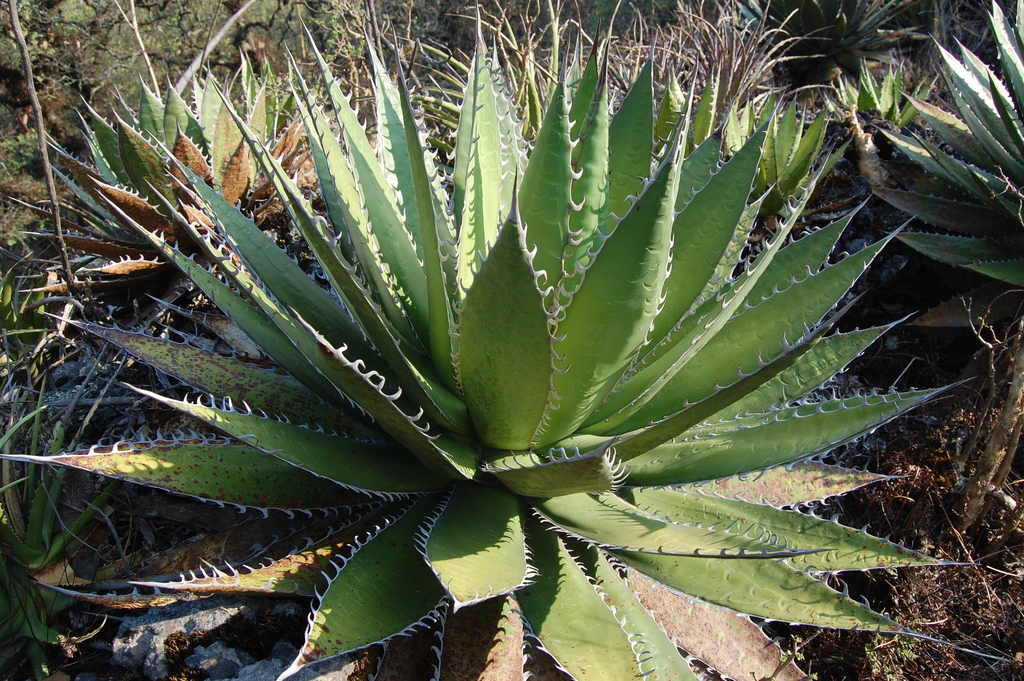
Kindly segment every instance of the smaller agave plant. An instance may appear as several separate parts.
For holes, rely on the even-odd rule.
[[[917,98],[909,98],[924,119],[954,153],[948,153],[924,138],[887,133],[899,150],[933,176],[914,183],[908,190],[877,188],[876,193],[892,204],[949,233],[907,233],[900,236],[901,240],[928,256],[1016,286],[1024,285],[1024,154],[1024,17],[1022,3],[1018,2],[1017,25],[1011,25],[998,4],[994,2],[989,17],[1005,80],[998,77],[982,60],[961,46],[961,60],[939,47],[946,66],[945,78],[959,117]]]
[[[797,509],[800,504],[842,493],[878,478],[811,459],[863,434],[930,397],[934,389],[839,396],[816,390],[862,352],[885,328],[828,334],[838,304],[886,241],[844,257],[830,254],[849,218],[793,240],[803,202],[792,205],[771,240],[753,256],[746,245],[760,206],[748,200],[764,153],[767,122],[723,164],[720,140],[711,137],[683,159],[678,129],[658,140],[650,63],[612,116],[601,63],[588,64],[576,86],[555,82],[535,144],[527,145],[495,59],[479,49],[470,66],[450,167],[435,160],[406,87],[373,58],[377,113],[374,144],[321,56],[319,89],[293,74],[296,99],[316,167],[318,199],[314,204],[241,116],[234,116],[251,153],[315,256],[322,281],[312,278],[234,203],[155,140],[150,146],[177,175],[173,198],[154,191],[146,197],[199,247],[195,255],[141,223],[136,232],[173,263],[274,361],[271,367],[151,335],[89,325],[89,329],[201,392],[195,400],[142,392],[223,434],[171,434],[79,450],[41,459],[221,503],[316,514],[339,508],[332,531],[301,539],[281,557],[252,554],[175,576],[134,580],[159,589],[306,596],[314,602],[302,650],[282,677],[325,658],[384,644],[383,667],[422,629],[429,633],[424,650],[433,678],[518,679],[526,671],[561,679],[694,679],[691,655],[734,677],[802,678],[748,618],[902,634],[909,630],[835,588],[834,573],[938,563],[928,556]],[[130,221],[114,200],[103,207]]]
[[[905,73],[903,67],[889,66],[879,83],[870,68],[862,68],[855,84],[851,78],[841,77],[836,84],[837,98],[841,107],[846,110],[867,111],[877,111],[883,119],[902,129],[909,125],[917,117],[918,111],[908,97],[919,100],[927,96],[934,85],[934,81],[921,81],[912,89],[905,87]]]
[[[807,82],[820,82],[834,78],[842,68],[856,74],[864,60],[885,61],[889,50],[905,39],[918,36],[913,28],[887,28],[906,9],[919,0],[741,0],[741,9],[750,17],[767,22],[770,26],[779,30],[780,37],[787,42],[786,52],[795,59]]]
[[[223,106],[217,82],[212,75],[192,81],[192,106],[176,90],[169,88],[162,98],[141,82],[139,102],[135,113],[125,104],[111,122],[89,107],[85,113],[85,136],[94,162],[92,168],[65,153],[62,158],[70,176],[60,176],[87,209],[82,222],[63,220],[70,233],[63,239],[68,246],[89,255],[82,261],[79,274],[89,279],[91,291],[97,293],[145,284],[166,275],[170,267],[134,229],[135,224],[164,234],[172,241],[183,240],[182,247],[189,250],[187,232],[176,227],[171,213],[181,210],[198,219],[201,213],[175,185],[184,179],[179,164],[210,182],[229,202],[242,202],[247,211],[270,194],[270,185],[257,186],[257,167],[230,112]],[[276,93],[275,76],[268,68],[257,74],[243,55],[238,78],[244,122],[262,141],[277,140],[273,152],[294,174],[303,174],[303,163],[309,161],[299,148],[302,127],[296,124],[279,136],[295,104]],[[173,163],[166,162],[157,147],[172,150]],[[63,284],[44,289],[51,293],[63,290]]]

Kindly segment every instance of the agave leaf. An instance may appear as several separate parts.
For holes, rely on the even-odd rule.
[[[741,556],[756,553],[786,555],[786,547],[774,546],[759,538],[742,537],[732,533],[699,527],[692,523],[685,525],[667,521],[632,504],[609,492],[596,497],[589,494],[575,494],[534,500],[534,506],[541,516],[566,532],[608,548],[691,556],[704,555]]]
[[[614,555],[630,566],[678,591],[711,603],[759,617],[840,629],[864,629],[882,632],[905,633],[904,629],[888,618],[838,592],[804,572],[794,569],[781,560],[754,560],[677,556],[617,550]]]
[[[570,133],[571,139],[578,140],[586,135],[591,124],[589,115],[595,103],[595,94],[602,85],[599,70],[600,55],[603,50],[602,43],[595,42],[591,54],[583,71],[578,80],[574,81],[572,74],[568,74],[567,85],[571,91],[569,118],[571,124]],[[577,164],[581,150],[574,150],[573,162]]]
[[[545,649],[556,658],[560,666],[575,678],[604,681],[620,681],[642,677],[628,637],[617,617],[605,603],[569,552],[560,536],[533,520],[528,527],[533,562],[538,571],[537,579],[519,591],[517,596],[530,633],[538,638]]]
[[[941,53],[946,65],[946,73],[959,112],[975,138],[990,159],[1012,178],[1024,178],[1024,165],[1017,160],[1011,150],[1015,146],[1011,140],[998,138],[997,134],[1008,133],[996,110],[987,82],[983,83],[963,64],[940,46]]]
[[[358,183],[363,206],[372,233],[396,283],[396,293],[414,327],[422,338],[427,336],[426,280],[412,238],[395,203],[394,196],[373,150],[347,98],[342,94],[337,81],[331,77],[329,68],[319,51],[314,51],[335,116],[345,141],[352,172]],[[326,142],[333,134],[321,134],[321,140]],[[361,259],[365,269],[374,261]]]
[[[491,458],[484,470],[495,475],[508,489],[525,496],[542,497],[589,492],[603,492],[614,488],[618,474],[618,469],[611,452],[612,440],[605,438],[575,437],[576,444],[550,448],[543,456],[533,451],[518,451]]]
[[[289,418],[293,421],[312,427],[323,427],[364,439],[373,437],[376,433],[353,421],[353,415],[347,414],[336,405],[329,406],[303,384],[291,377],[268,368],[264,365],[216,354],[180,343],[115,329],[84,324],[80,327],[118,346],[153,366],[204,392],[229,398],[233,401],[270,414]]]
[[[523,231],[513,211],[476,276],[473,287],[466,293],[460,328],[460,374],[466,401],[480,440],[489,447],[516,450],[529,448],[548,401],[551,370],[551,340],[542,292],[538,287]]]
[[[609,208],[609,127],[608,92],[602,76],[589,107],[586,132],[580,137],[572,137],[574,143],[572,154],[574,175],[571,184],[571,200],[568,229],[572,238],[568,240],[563,256],[562,287],[574,291],[580,275],[579,264],[589,263],[589,254],[595,251],[608,224]],[[574,113],[571,109],[570,120]]]
[[[629,484],[642,485],[671,484],[719,478],[789,462],[812,454],[825,452],[882,424],[933,395],[937,392],[925,390],[831,400],[789,407],[718,423],[704,424],[690,429],[680,437],[625,462]]]
[[[523,621],[517,606],[510,597],[497,598],[478,604],[471,608],[461,608],[451,613],[446,620],[441,661],[440,678],[446,681],[521,681],[524,677],[524,632]]]
[[[571,196],[571,159],[572,147],[569,135],[569,120],[566,108],[564,83],[555,84],[541,128],[520,185],[518,213],[526,231],[526,238],[531,250],[536,249],[532,264],[538,274],[544,273],[539,282],[544,287],[555,285],[561,275],[563,251],[566,245]]]
[[[194,117],[187,104],[176,90],[168,87],[163,108],[163,120],[164,142],[170,148],[175,146],[179,135],[183,135],[188,139],[201,148],[205,141],[199,122]]]
[[[1002,9],[997,4],[993,4],[992,11],[990,18],[993,32],[1000,55],[1000,63],[1008,80],[1016,101],[1024,101],[1024,60],[1021,53],[1021,46],[1019,36],[1008,23]]]
[[[219,94],[222,100],[216,116],[214,127],[207,133],[210,143],[211,165],[215,189],[220,190],[225,170],[230,159],[244,142],[241,130],[234,120],[225,94],[220,92],[215,84],[213,88],[214,93]]]
[[[354,239],[352,257],[369,258],[358,271],[331,243],[337,241],[323,229],[325,222],[313,216],[311,209],[273,157],[258,149],[257,153],[263,166],[271,169],[276,181],[289,196],[288,204],[295,219],[335,289],[344,300],[373,344],[355,354],[368,361],[379,351],[387,363],[373,363],[374,370],[384,376],[394,375],[427,411],[428,416],[457,432],[466,432],[469,428],[469,418],[464,404],[434,374],[431,366],[422,356],[414,333],[389,290],[389,286],[377,264],[365,267],[367,261],[376,263],[372,237],[368,231],[349,230],[365,237]],[[331,133],[321,112],[302,103],[312,95],[303,89],[300,107],[308,128],[317,132],[309,140],[317,164],[330,213],[333,206],[332,218],[350,225],[355,221],[367,227],[358,206],[359,198],[352,175],[343,161],[341,147]],[[337,340],[358,349],[364,344],[358,342],[362,334],[349,332]],[[370,274],[370,289],[379,292],[375,300],[369,295],[361,274]],[[345,316],[344,310],[332,301],[326,304],[338,315]]]
[[[518,498],[499,488],[490,488],[467,483],[456,483],[449,497],[438,509],[436,522],[426,531],[424,555],[441,583],[453,599],[455,610],[503,594],[510,593],[523,585],[531,574],[526,561],[526,546]]]
[[[313,95],[305,88],[302,79],[296,79],[300,90],[297,97],[330,219],[343,236],[336,240],[343,266],[333,265],[339,258],[329,246],[335,237],[319,226],[312,207],[276,160],[266,152],[254,137],[250,137],[251,145],[259,163],[270,178],[307,242],[331,276],[333,285],[354,311],[367,333],[376,332],[381,323],[373,319],[382,313],[400,339],[411,349],[416,349],[415,335],[405,314],[406,309],[396,294],[395,286],[382,259],[384,249],[375,248],[369,213],[357,188],[357,178],[320,108],[313,101]]]
[[[671,413],[675,405],[695,403],[715,393],[718,387],[734,381],[737,374],[750,375],[791,350],[792,344],[804,337],[808,329],[814,328],[848,291],[885,244],[885,240],[797,282],[734,316],[687,362],[634,415],[619,426],[623,430],[633,430],[643,427],[662,414]]]
[[[937,560],[854,529],[809,515],[736,499],[728,499],[692,493],[682,489],[658,488],[633,488],[628,492],[632,500],[642,510],[673,522],[687,524],[698,523],[718,527],[720,531],[747,537],[767,537],[785,547],[795,550],[819,551],[792,556],[786,559],[789,564],[801,570],[830,571],[857,570],[939,564]]]
[[[929,224],[953,231],[971,234],[978,236],[1001,236],[1017,232],[1020,228],[1003,214],[988,207],[938,196],[930,196],[914,192],[885,188],[877,188],[873,191],[879,196],[899,209],[909,213]]]
[[[388,495],[401,493],[424,492],[443,489],[450,481],[422,465],[406,451],[389,443],[372,443],[359,441],[233,409],[229,403],[221,408],[171,399],[137,388],[139,392],[200,419],[232,436],[243,440],[252,446],[345,487]]]
[[[110,184],[118,182],[128,182],[128,177],[120,156],[117,131],[101,116],[92,108],[87,106],[90,122],[85,125],[86,129],[90,131],[89,140],[93,159],[105,181]]]
[[[673,228],[673,249],[671,257],[672,268],[664,289],[665,300],[655,321],[650,343],[658,343],[668,335],[674,326],[684,315],[704,289],[734,234],[736,226],[746,207],[747,196],[741,196],[736,187],[750,184],[756,171],[765,134],[763,129],[751,137],[741,150],[712,175],[684,206],[678,206]]]
[[[653,53],[645,64],[609,125],[609,215],[624,217],[632,204],[631,196],[639,196],[644,186],[644,179],[650,175],[653,152],[654,122],[651,113],[654,106],[652,77]]]
[[[406,128],[411,180],[414,186],[415,204],[419,217],[420,240],[423,245],[424,271],[426,275],[430,325],[428,345],[440,378],[451,391],[458,391],[452,358],[456,356],[458,339],[453,304],[459,297],[454,246],[454,226],[447,208],[447,199],[433,164],[434,160],[426,151],[427,146],[414,113],[408,88],[403,82],[401,89],[403,122]]]
[[[207,565],[185,571],[172,581],[165,578],[154,580],[132,580],[135,585],[153,587],[163,591],[187,590],[202,593],[259,593],[311,597],[323,592],[329,580],[328,575],[337,569],[337,562],[341,557],[350,555],[354,549],[372,540],[376,533],[400,517],[404,508],[399,509],[393,503],[364,516],[355,523],[346,524],[316,542],[303,541],[305,548],[264,565],[255,567],[244,566],[237,568],[228,565],[218,568]]]
[[[331,578],[325,590],[319,597],[306,634],[306,640],[297,658],[282,676],[290,675],[309,663],[355,650],[407,633],[424,622],[436,619],[438,606],[445,597],[445,592],[418,552],[416,544],[420,526],[436,500],[425,496],[411,507],[405,514],[383,529],[370,541],[359,546],[354,554],[342,562],[336,563],[338,574]]]
[[[471,287],[479,257],[487,254],[489,245],[493,243],[502,220],[499,211],[501,203],[501,137],[497,106],[498,95],[494,92],[490,61],[483,50],[478,49],[472,64],[461,110],[456,138],[453,205],[458,234],[458,279],[464,291]]]
[[[988,156],[967,125],[955,116],[935,106],[915,97],[907,97],[932,129],[936,131],[942,139],[952,146],[956,151],[974,165],[983,166],[987,163]],[[910,139],[890,133],[886,133],[889,138]]]
[[[900,234],[900,239],[916,250],[932,258],[955,265],[965,267],[1013,284],[1024,285],[1024,268],[1019,257],[1013,258],[1017,251],[1009,250],[1006,245],[986,238],[970,237],[940,234],[914,233]]]
[[[315,475],[273,457],[261,456],[250,447],[230,440],[191,435],[151,441],[118,442],[111,446],[100,446],[52,457],[22,457],[18,460],[66,466],[202,499],[246,507],[290,509],[315,509],[366,502],[367,497],[318,484]],[[272,485],[264,484],[268,480],[274,480]]]
[[[771,505],[776,507],[791,506],[847,493],[863,486],[891,478],[879,474],[811,461],[807,461],[714,480],[677,486],[681,490],[691,493]]]
[[[680,653],[675,643],[625,583],[619,573],[595,547],[589,547],[583,557],[592,569],[593,579],[606,604],[613,609],[623,628],[633,643],[634,652],[640,665],[641,673],[645,678],[681,681],[697,681],[697,677],[691,670],[687,661]]]
[[[260,308],[247,302],[220,280],[197,263],[166,243],[159,235],[143,232],[150,243],[197,285],[204,294],[228,316],[269,355],[275,358],[287,372],[324,397],[337,395],[339,391],[308,360],[283,331],[269,321],[270,317]],[[258,291],[257,283],[247,278],[240,281],[242,290]]]
[[[118,119],[117,130],[118,152],[131,186],[135,188],[150,204],[164,206],[161,197],[172,201],[173,195],[168,178],[168,173],[161,156],[149,142],[122,120]]]
[[[568,436],[588,417],[594,405],[606,395],[644,340],[661,303],[661,295],[668,273],[670,237],[677,176],[667,162],[610,235],[602,238],[590,262],[578,262],[582,275],[575,290],[567,290],[560,284],[555,303],[567,306],[555,313],[556,324],[552,333],[558,340],[552,344],[554,370],[551,374],[551,396],[534,440],[535,445],[546,444]]]
[[[153,93],[140,77],[139,81],[140,87],[140,97],[137,117],[140,130],[148,135],[155,141],[164,142],[164,105],[157,95]]]
[[[808,677],[791,662],[779,670],[783,655],[778,646],[750,619],[725,608],[714,606],[672,591],[640,572],[629,570],[628,585],[643,606],[655,615],[667,633],[681,648],[705,662],[722,674],[733,679],[765,679],[772,678],[776,681],[807,681]]]

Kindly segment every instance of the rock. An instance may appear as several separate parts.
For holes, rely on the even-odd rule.
[[[167,639],[174,634],[194,635],[213,630],[244,609],[261,607],[259,599],[232,598],[221,596],[213,596],[206,599],[187,601],[152,609],[144,615],[134,618],[126,618],[121,624],[113,644],[112,664],[136,669],[141,668],[147,678],[156,681],[167,678],[169,672],[165,650]]]
[[[190,668],[206,672],[211,680],[227,679],[237,676],[239,669],[253,664],[256,660],[244,651],[226,647],[222,642],[218,641],[206,647],[202,646],[197,647],[194,653],[185,660],[185,664]]]

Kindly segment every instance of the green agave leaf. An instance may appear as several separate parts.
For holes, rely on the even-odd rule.
[[[569,552],[562,538],[534,520],[527,525],[532,561],[538,571],[538,579],[517,592],[516,596],[525,618],[528,630],[573,678],[603,681],[619,681],[642,678],[638,663],[627,634],[621,626],[618,618],[606,604]]]
[[[459,370],[466,401],[480,441],[489,447],[514,450],[529,448],[548,401],[552,359],[548,315],[544,306],[544,294],[538,287],[524,233],[513,211],[477,274],[473,286],[466,294],[459,330],[460,338]]]
[[[737,376],[751,375],[786,353],[813,328],[820,324],[827,314],[850,289],[888,240],[884,240],[799,281],[744,310],[727,321],[716,334],[675,373],[634,415],[619,426],[622,431],[642,428],[662,415],[670,413],[679,405],[696,403],[715,393],[722,386],[735,381]]]
[[[184,135],[201,149],[205,147],[205,141],[200,124],[193,115],[187,104],[176,90],[168,87],[163,108],[163,121],[164,141],[168,148],[174,148],[179,132]]]
[[[632,500],[642,510],[677,523],[700,523],[746,537],[767,537],[783,546],[796,550],[820,551],[786,558],[787,562],[798,569],[829,571],[856,570],[938,564],[937,560],[838,523],[812,516],[736,499],[727,499],[692,493],[681,489],[657,488],[634,488],[628,493]]]
[[[319,484],[314,474],[273,457],[266,456],[250,447],[223,438],[183,435],[177,437],[149,441],[119,442],[110,446],[96,446],[67,454],[49,457],[22,457],[18,460],[66,466],[198,498],[247,507],[290,509],[316,509],[367,502],[367,497],[339,488]],[[272,485],[265,484],[269,479],[274,481]]]
[[[354,415],[336,405],[328,405],[302,383],[289,376],[275,371],[262,364],[219,355],[184,344],[116,329],[83,324],[82,328],[124,349],[149,364],[204,392],[228,398],[235,402],[269,414],[286,417],[291,421],[313,427],[323,427],[361,439],[376,439],[379,434],[353,420]]]
[[[416,403],[423,406],[430,418],[457,432],[464,433],[469,430],[469,417],[464,403],[453,394],[432,371],[432,366],[420,352],[419,343],[396,301],[388,291],[389,287],[381,269],[376,277],[371,276],[371,288],[379,292],[375,301],[370,295],[360,272],[372,271],[377,265],[357,271],[333,244],[345,239],[336,240],[322,228],[326,226],[320,218],[312,218],[310,208],[273,158],[258,150],[257,155],[261,162],[274,167],[274,173],[291,197],[292,213],[331,282],[374,345],[360,353],[360,332],[341,341],[363,359],[371,360],[378,351],[387,362],[371,362],[372,368],[384,377],[395,375]],[[303,99],[310,98],[309,106],[314,106],[309,92],[304,90],[300,105],[307,127],[318,132],[310,141],[327,199],[328,209],[336,208],[332,218],[349,223],[364,221],[358,206],[359,195],[344,162],[340,145],[333,137],[321,112],[302,103]],[[375,259],[372,235],[356,228],[355,233],[363,235],[352,243],[353,257]],[[346,313],[332,301],[330,306],[339,314]],[[381,300],[390,301],[382,305],[376,303]]]
[[[779,507],[809,502],[847,493],[866,485],[889,479],[883,475],[811,461],[775,467],[715,480],[681,485],[675,488],[686,492],[730,499],[736,499]]]
[[[574,144],[572,151],[574,177],[571,183],[571,199],[568,228],[574,239],[568,241],[563,256],[562,287],[573,291],[578,287],[574,282],[580,278],[579,265],[590,262],[589,254],[594,251],[601,240],[602,231],[608,227],[609,207],[609,132],[610,116],[608,108],[608,94],[603,75],[594,93],[592,102],[588,104],[589,114],[586,119],[586,132],[580,137],[572,137]],[[576,101],[570,112],[570,120],[574,120]]]
[[[521,681],[524,677],[524,631],[523,622],[516,603],[509,597],[492,599],[468,608],[461,608],[449,614],[445,623],[440,673],[440,679],[447,681]]]
[[[400,389],[391,393],[385,391],[386,382],[380,373],[366,366],[361,359],[351,360],[346,357],[347,342],[336,348],[314,329],[298,319],[267,292],[228,256],[206,243],[213,237],[190,228],[194,238],[203,245],[211,259],[215,260],[219,268],[260,307],[263,312],[282,332],[314,369],[325,378],[340,392],[371,413],[380,426],[428,466],[445,475],[469,478],[475,474],[476,454],[473,449],[443,436],[445,448],[439,447],[441,440],[428,435],[411,415],[421,408],[402,398]],[[252,138],[254,152],[276,163]],[[292,182],[293,200],[303,200]]]
[[[173,197],[166,168],[159,153],[137,132],[119,118],[117,124],[117,135],[118,153],[131,186],[152,205],[163,208],[161,197],[171,202]],[[166,217],[170,214],[161,209]]]
[[[433,491],[442,489],[451,481],[426,468],[405,450],[390,443],[371,443],[354,440],[257,415],[234,410],[229,403],[220,408],[170,399],[135,387],[139,392],[200,419],[234,437],[241,439],[250,445],[321,477],[327,478],[340,485],[364,491],[392,494]]]
[[[934,389],[832,400],[784,408],[719,423],[705,424],[692,428],[675,440],[625,462],[629,483],[636,485],[674,484],[719,478],[769,467],[824,452],[858,437],[936,394]]]
[[[972,164],[982,167],[988,164],[989,158],[987,154],[966,124],[954,115],[922,100],[914,97],[907,97],[910,101],[933,130],[960,155],[967,159]],[[889,138],[911,139],[891,133],[886,134]]]
[[[657,343],[666,337],[703,291],[733,236],[747,204],[748,192],[740,192],[735,188],[749,186],[757,169],[765,134],[762,130],[754,134],[736,154],[704,182],[698,191],[682,206],[677,205],[673,231],[672,269],[664,288],[665,301],[655,321],[650,343]]]
[[[562,308],[554,312],[555,326],[551,333],[557,340],[551,346],[554,359],[550,378],[551,396],[534,439],[535,446],[546,444],[569,436],[586,420],[593,408],[608,392],[646,338],[650,324],[658,312],[669,268],[669,251],[677,178],[672,157],[662,165],[655,177],[611,234],[601,239],[589,262],[580,262],[575,266],[581,270],[576,289],[567,291],[564,279],[554,302]]]
[[[333,132],[325,115],[301,78],[296,78],[299,105],[324,198],[334,234],[325,234],[309,204],[279,166],[278,162],[263,151],[254,148],[254,153],[280,192],[289,199],[286,204],[318,259],[330,274],[333,285],[369,333],[381,324],[374,319],[381,314],[389,322],[395,334],[414,350],[416,346],[414,333],[404,305],[396,294],[395,284],[385,263],[383,249],[376,247],[369,216],[358,188],[356,175]],[[381,338],[387,346],[394,342]]]
[[[639,196],[644,187],[644,179],[650,176],[653,152],[654,122],[652,114],[654,106],[652,76],[653,61],[650,57],[645,64],[609,125],[609,215],[621,217],[626,215],[632,203],[631,196]]]
[[[540,286],[553,286],[561,275],[562,257],[568,235],[572,180],[571,156],[572,147],[569,135],[570,122],[566,108],[564,83],[555,83],[541,129],[520,184],[518,212],[526,231],[526,238],[531,250],[536,249],[532,264],[539,275],[544,274],[539,280]]]
[[[424,135],[414,113],[408,88],[403,81],[401,89],[403,122],[406,128],[411,180],[414,189],[416,209],[419,215],[420,235],[419,240],[423,245],[424,271],[427,278],[428,316],[430,325],[428,344],[435,368],[444,384],[455,393],[458,389],[452,358],[458,355],[458,337],[453,304],[460,296],[456,271],[454,225],[447,209],[447,197],[443,189]]]
[[[580,76],[578,81],[574,82],[570,74],[567,84],[571,91],[571,104],[569,114],[569,119],[571,123],[570,135],[573,140],[579,139],[587,134],[590,124],[589,117],[592,108],[595,103],[595,95],[598,91],[598,87],[602,86],[599,64],[604,47],[603,43],[595,42],[591,53],[583,72]],[[573,159],[574,163],[578,162],[580,150],[574,153]]]
[[[405,222],[395,203],[394,194],[385,177],[376,155],[348,99],[342,94],[337,80],[331,77],[329,67],[319,51],[315,51],[325,87],[348,151],[348,159],[357,182],[364,210],[381,258],[386,264],[397,285],[396,293],[420,337],[425,338],[428,332],[426,280],[412,236],[405,226]],[[374,261],[361,258],[364,274]],[[321,141],[332,135],[322,134]]]
[[[141,131],[148,134],[155,141],[164,141],[164,105],[157,95],[153,93],[140,77],[139,81],[140,87],[140,96],[138,114],[138,121]]]
[[[885,188],[875,188],[874,193],[899,209],[909,213],[929,224],[949,230],[980,236],[997,236],[1011,234],[1019,230],[1019,226],[1010,220],[1002,213],[982,205],[960,201],[943,197],[926,195],[914,192]]]
[[[499,488],[457,482],[448,498],[438,507],[436,522],[425,531],[425,557],[445,589],[453,597],[455,610],[503,594],[510,593],[524,584],[531,575],[526,556],[525,540],[518,498]]]
[[[846,629],[864,629],[882,632],[905,633],[904,629],[886,617],[838,592],[804,572],[795,569],[776,559],[740,559],[676,556],[615,550],[614,555],[631,567],[682,593],[753,616],[823,627]]]
[[[320,395],[333,397],[339,391],[310,362],[300,349],[293,345],[288,336],[270,321],[271,317],[260,308],[247,302],[202,266],[167,243],[158,235],[143,231],[144,236],[159,252],[183,272],[216,305],[229,317],[270,356],[274,358],[285,370]],[[258,285],[249,277],[239,279],[240,289],[260,293]]]
[[[675,643],[624,582],[620,574],[596,548],[590,547],[582,558],[592,567],[593,579],[606,604],[613,609],[627,635],[633,643],[633,649],[644,678],[681,681],[697,681],[697,677],[690,668],[688,662],[680,653]]]
[[[533,497],[546,497],[587,492],[604,492],[615,487],[619,469],[610,451],[614,441],[606,438],[583,437],[574,438],[574,443],[551,448],[542,455],[534,451],[521,451],[502,454],[489,459],[484,470],[495,475],[507,488],[521,495]]]
[[[900,234],[900,239],[916,250],[934,259],[975,270],[1013,284],[1024,285],[1024,269],[1019,258],[1007,259],[1015,253],[1002,244],[986,238],[920,233]]]
[[[629,570],[627,577],[628,586],[643,606],[655,615],[669,637],[684,650],[708,664],[724,676],[734,679],[772,679],[776,681],[806,681],[808,677],[792,662],[779,670],[784,655],[779,647],[751,620],[728,609],[708,604],[673,591],[635,570]]]
[[[84,126],[87,132],[93,159],[104,180],[109,184],[128,183],[129,179],[120,156],[117,131],[101,116],[93,109],[87,106],[89,117],[87,122],[83,117]]]
[[[502,218],[500,214],[502,183],[501,132],[490,61],[482,49],[478,49],[473,61],[465,92],[456,138],[453,204],[458,233],[458,281],[464,291],[471,287],[479,257],[487,254],[489,246],[495,240]]]
[[[678,555],[727,555],[745,556],[754,553],[772,553],[785,554],[786,548],[772,545],[758,538],[752,539],[721,531],[699,527],[692,523],[685,525],[669,522],[643,510],[609,492],[596,497],[589,494],[566,495],[542,500],[534,499],[534,506],[541,516],[568,533],[609,548]]]
[[[421,526],[437,499],[428,496],[420,499],[407,512],[357,548],[354,554],[336,565],[338,572],[319,597],[299,656],[282,675],[290,675],[309,663],[355,650],[405,634],[429,620],[437,619],[439,606],[447,596],[416,547]]]

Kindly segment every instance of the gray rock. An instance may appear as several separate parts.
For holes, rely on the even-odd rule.
[[[124,619],[113,644],[112,664],[141,670],[148,679],[159,681],[166,678],[169,670],[165,652],[165,641],[174,634],[196,635],[216,629],[238,613],[254,620],[271,610],[290,615],[303,610],[302,606],[288,600],[219,596],[190,601],[152,609],[143,616]],[[266,660],[256,660],[243,651],[224,646],[222,642],[216,641],[207,646],[200,646],[184,661],[188,667],[206,672],[212,681],[275,681],[284,670],[290,667],[298,655],[298,649],[285,642],[277,642]],[[347,655],[305,667],[290,677],[288,681],[347,681],[355,668],[355,660]],[[75,681],[103,681],[97,678]]]
[[[152,609],[142,616],[123,620],[113,643],[112,664],[137,669],[141,668],[146,677],[154,681],[159,681],[169,676],[164,644],[171,635],[181,633],[188,635],[209,631],[223,624],[233,616],[247,608],[259,607],[259,599],[233,598],[222,596],[213,596],[206,599],[181,602],[171,605]]]
[[[255,659],[244,651],[226,647],[222,642],[217,641],[207,647],[199,646],[192,655],[185,659],[185,664],[190,668],[206,672],[211,680],[215,681],[235,677],[240,668],[248,666],[254,663]]]

